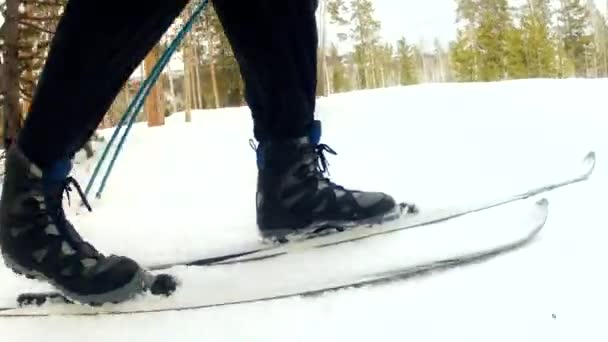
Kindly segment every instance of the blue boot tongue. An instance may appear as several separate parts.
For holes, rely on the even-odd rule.
[[[72,167],[72,163],[70,159],[58,161],[54,164],[48,169],[43,173],[43,180],[45,187],[49,191],[56,191],[59,189],[56,189],[58,185],[63,186],[63,182],[68,176],[71,171]]]
[[[321,125],[321,120],[314,120],[310,128],[308,135],[308,142],[314,146],[317,146],[320,142],[322,130]],[[263,168],[264,162],[264,157],[261,148],[256,148],[256,154],[257,164],[259,169]],[[303,137],[300,139],[305,140],[305,138]]]
[[[321,122],[319,120],[315,120],[312,124],[309,134],[309,138],[312,145],[318,145],[320,142],[322,130],[321,126]]]
[[[67,159],[68,160],[61,160],[52,165],[49,169],[45,170],[44,175],[44,180],[55,181],[61,181],[67,178],[72,168],[72,164],[71,160]]]

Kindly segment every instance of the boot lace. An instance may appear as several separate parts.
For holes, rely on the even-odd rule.
[[[309,167],[309,171],[312,172],[313,177],[317,179],[319,183],[323,183],[332,188],[340,190],[346,190],[343,186],[336,184],[330,180],[329,163],[325,153],[328,153],[333,155],[337,155],[337,152],[327,145],[325,144],[319,144],[312,147],[309,153],[312,153],[312,161]]]
[[[64,193],[67,197],[68,201],[68,205],[71,205],[71,200],[70,193],[75,188],[83,203],[91,213],[92,209],[82,189],[77,181],[72,177],[67,177],[65,180],[52,184],[48,188],[46,195],[46,210],[42,210],[42,215],[49,216],[62,235],[71,246],[80,252],[80,257],[98,259],[102,256],[91,244],[83,240],[74,227],[67,218],[62,203]]]
[[[311,162],[303,166],[305,174],[311,175],[321,183],[324,183],[331,187],[344,190],[344,188],[334,183],[328,178],[329,174],[329,163],[325,153],[328,153],[333,155],[337,155],[337,152],[326,144],[319,144],[315,145],[311,145],[305,148],[305,154],[307,154],[306,158],[310,158]],[[253,139],[249,139],[249,144],[252,149],[257,152],[258,150],[258,146]],[[257,163],[261,163],[259,159]],[[260,158],[259,154],[257,158]]]
[[[329,176],[329,168],[328,170],[329,163],[326,157],[324,151],[333,155],[337,155],[337,152],[327,145],[325,144],[317,144],[313,149],[314,154],[316,155],[315,159],[316,161],[316,165],[315,170],[322,174],[327,173]]]

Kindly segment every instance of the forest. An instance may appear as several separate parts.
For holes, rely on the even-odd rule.
[[[455,40],[445,43],[436,38],[432,41],[409,41],[404,37],[396,41],[386,41],[382,36],[382,23],[375,13],[373,0],[321,0],[318,9],[319,44],[318,57],[318,96],[357,90],[409,85],[428,82],[485,82],[526,78],[568,78],[572,77],[595,78],[608,76],[608,0],[605,8],[600,10],[592,0],[526,0],[522,1],[494,0],[456,0]],[[211,4],[196,23],[155,86],[138,118],[152,126],[162,125],[166,116],[179,111],[186,111],[186,120],[191,120],[191,110],[245,105],[242,81],[237,63]],[[3,120],[2,131],[4,146],[10,145],[23,123],[48,51],[53,34],[66,2],[62,0],[0,0],[0,12],[4,18],[0,32],[0,110]],[[198,2],[193,0],[123,88],[99,128],[112,127],[117,123],[145,78]]]

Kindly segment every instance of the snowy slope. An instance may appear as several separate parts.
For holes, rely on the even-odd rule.
[[[200,311],[119,317],[27,319],[0,320],[1,340],[14,341],[125,341],[138,338],[159,342],[171,338],[177,341],[334,341],[338,340],[427,341],[603,341],[608,337],[600,326],[608,299],[605,293],[608,283],[603,271],[606,219],[600,214],[606,181],[608,145],[604,136],[608,121],[604,99],[608,80],[572,80],[533,80],[480,84],[433,84],[341,94],[320,101],[318,115],[324,122],[323,140],[340,154],[330,157],[331,177],[348,186],[389,191],[400,200],[411,200],[426,208],[465,202],[526,189],[575,167],[588,150],[596,150],[599,164],[591,181],[551,193],[550,219],[539,241],[526,249],[485,263],[388,286],[343,291],[314,299],[293,299]],[[183,115],[175,114],[163,128],[134,127],[102,199],[93,201],[93,214],[76,207],[74,220],[83,234],[105,252],[127,254],[144,264],[160,263],[176,259],[208,256],[256,243],[254,194],[256,176],[254,155],[248,144],[252,127],[246,107],[196,113],[192,124],[183,123]],[[343,251],[345,255],[307,260],[309,266],[315,263],[371,263],[391,254],[383,248],[395,247],[395,243]],[[0,307],[10,304],[17,290],[47,287],[18,278],[0,268]],[[266,269],[242,278],[243,287],[265,281],[291,282],[304,274],[295,265],[291,275]],[[87,161],[77,171],[78,178],[85,185],[93,163]],[[305,274],[315,276],[314,267]]]

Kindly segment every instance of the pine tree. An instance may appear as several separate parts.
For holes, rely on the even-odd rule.
[[[523,16],[521,20],[521,24],[522,36],[521,43],[524,48],[528,75],[530,77],[551,77],[555,76],[555,57],[556,51],[551,34],[551,20],[550,5],[548,0],[528,0],[526,5],[522,7]]]
[[[581,0],[560,0],[560,7],[558,10],[558,28],[561,44],[561,50],[565,55],[564,57],[572,63],[574,67],[574,71],[577,76],[586,76],[589,65],[589,46],[592,41],[592,37],[590,33],[590,26],[589,13],[586,7]]]
[[[470,27],[474,28],[478,18],[480,11],[480,7],[479,0],[456,0],[457,4],[457,22],[464,23],[465,27]]]
[[[327,12],[330,18],[330,23],[342,26],[348,25],[348,21],[346,20],[348,9],[347,3],[343,0],[327,0]],[[347,37],[342,36],[342,39],[345,39]]]
[[[328,63],[328,68],[331,70],[330,75],[330,81],[332,92],[342,92],[350,90],[352,86],[351,85],[349,79],[346,77],[347,73],[345,65],[344,57],[340,55],[337,46],[334,44],[332,44],[329,50]]]
[[[376,46],[373,51],[376,61],[375,77],[378,83],[376,87],[388,87],[396,84],[396,69],[394,57],[394,49],[392,45],[388,43],[384,43],[386,44]]]
[[[355,48],[357,59],[362,70],[362,75],[364,79],[365,88],[371,88],[376,87],[378,82],[375,77],[376,62],[375,59],[374,48],[379,42],[379,34],[381,27],[380,22],[374,18],[374,8],[371,0],[351,0],[350,6],[351,10],[351,14],[350,18],[353,25],[351,32],[351,38],[356,45]]]
[[[593,30],[593,45],[595,49],[593,52],[594,61],[596,65],[595,69],[593,71],[593,75],[597,77],[600,76],[608,76],[608,21],[601,13],[593,0],[588,0],[587,5],[590,15],[590,19]]]
[[[512,79],[525,78],[529,77],[529,70],[524,49],[523,30],[512,26],[506,33],[505,38],[505,42],[506,46],[505,51],[505,66],[508,77]]]
[[[192,49],[185,49],[190,66],[186,69],[189,82],[188,87],[192,94],[183,97],[191,100],[193,105],[200,108],[214,108],[244,104],[243,91],[243,81],[240,74],[238,64],[214,7],[211,3],[202,19],[197,21],[187,36]],[[182,15],[189,16],[193,5],[189,5]]]
[[[569,55],[565,48],[563,41],[559,40],[557,49],[556,53],[557,57],[557,73],[558,77],[565,78],[570,77],[576,74],[575,66],[575,62]]]
[[[387,47],[380,42],[380,35],[381,23],[375,17],[375,12],[372,0],[327,0],[327,12],[330,18],[330,23],[335,25],[338,29],[338,37],[341,42],[348,42],[353,48],[350,58],[354,64],[352,67],[354,74],[354,83],[359,88],[371,88],[382,86],[383,82],[386,84],[386,56]]]
[[[479,50],[478,62],[479,70],[479,79],[483,81],[492,81],[505,78],[508,74],[505,57],[506,55],[506,41],[508,32],[512,29],[512,25],[510,15],[508,8],[507,0],[479,0],[479,23],[476,31],[477,47]]]
[[[398,66],[399,84],[403,85],[407,85],[417,83],[418,79],[416,73],[414,50],[413,46],[409,45],[405,37],[404,37],[397,41],[397,56]]]
[[[456,41],[452,42],[450,46],[450,53],[451,67],[456,80],[469,82],[477,80],[477,74],[476,55],[477,53],[473,44],[472,45],[473,40],[469,38],[470,34],[464,28],[457,31],[457,37]]]
[[[457,37],[456,41],[450,44],[450,61],[451,68],[454,74],[454,78],[459,81],[474,81],[478,79],[478,59],[479,51],[477,47],[477,37],[476,33],[478,25],[479,10],[480,6],[478,0],[457,0],[457,22],[460,26],[457,31]]]

